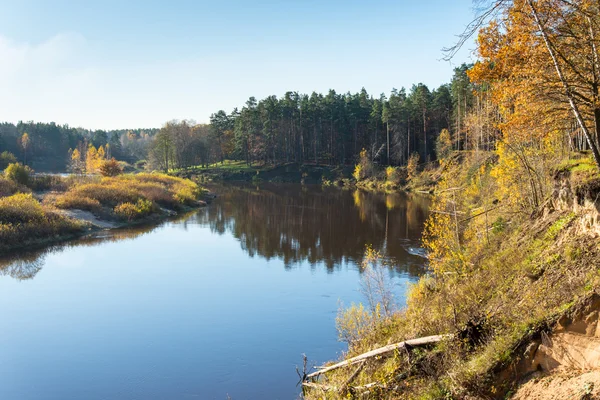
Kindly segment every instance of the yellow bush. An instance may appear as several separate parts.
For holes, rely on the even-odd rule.
[[[392,184],[396,184],[400,183],[401,179],[401,175],[398,167],[396,167],[388,166],[385,171],[386,173],[386,180],[387,182]]]
[[[58,197],[55,202],[55,206],[62,209],[77,209],[91,211],[95,211],[100,209],[101,205],[99,201],[85,196],[78,196],[77,194],[70,192]]]
[[[5,177],[10,180],[19,184],[26,185],[28,184],[31,175],[33,171],[27,166],[25,166],[20,163],[13,163],[8,165],[4,172]]]
[[[198,195],[197,194],[193,187],[191,187],[188,185],[181,184],[177,184],[173,189],[175,192],[173,196],[176,200],[182,204],[186,204],[189,205],[193,204],[196,200]]]
[[[135,175],[129,174],[120,175],[113,177],[105,177],[98,181],[91,183],[75,184],[64,194],[57,196],[55,203],[56,207],[65,209],[74,208],[92,211],[97,211],[104,207],[112,209],[119,218],[134,219],[144,215],[156,209],[155,204],[172,209],[179,209],[183,206],[194,206],[202,190],[192,181],[161,174],[144,173]]]
[[[84,228],[80,223],[52,212],[46,211],[38,201],[33,198],[31,194],[20,194],[0,198],[0,251],[16,247],[23,247],[34,241],[44,239],[58,235],[65,235],[80,231]]]
[[[366,309],[363,304],[352,304],[350,308],[344,309],[341,307],[336,318],[336,327],[340,340],[352,345],[363,338],[374,329],[376,319],[372,313]]]
[[[357,181],[361,181],[364,177],[363,171],[362,170],[362,166],[359,164],[358,163],[355,167],[353,174],[354,179]]]
[[[44,219],[45,214],[41,204],[33,198],[31,194],[26,194],[20,193],[8,197],[0,198],[0,223],[18,223]]]
[[[78,197],[87,197],[96,200],[104,206],[114,206],[121,203],[128,202],[136,202],[140,196],[135,190],[123,182],[108,182],[102,181],[102,183],[95,184],[95,183],[76,186],[64,195],[70,195]]]
[[[184,179],[171,176],[166,174],[156,173],[141,173],[134,175],[124,175],[120,178],[126,177],[141,182],[152,182],[161,184],[166,186],[170,188],[174,185],[179,183],[188,182],[193,185],[196,186],[193,182]]]
[[[371,161],[368,156],[366,149],[362,149],[359,156],[359,161],[355,168],[353,176],[357,182],[370,177],[373,175],[373,165]]]
[[[407,166],[408,178],[410,180],[412,180],[418,176],[418,167],[420,159],[420,157],[418,153],[413,153],[409,158]]]
[[[120,218],[130,220],[128,221],[139,219],[147,216],[151,214],[154,210],[154,206],[152,202],[148,200],[140,199],[134,204],[129,202],[123,203],[115,207],[114,210],[115,214]]]

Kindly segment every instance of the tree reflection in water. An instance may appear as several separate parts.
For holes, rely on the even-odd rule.
[[[247,185],[221,185],[212,188],[219,196],[208,208],[170,220],[185,230],[189,222],[209,226],[212,232],[222,235],[227,233],[232,235],[240,241],[242,249],[251,257],[259,256],[269,260],[275,258],[282,259],[286,268],[291,268],[298,263],[306,261],[314,268],[321,263],[331,272],[347,263],[360,264],[367,243],[389,259],[399,273],[407,273],[413,277],[422,275],[424,260],[407,252],[408,247],[419,247],[423,225],[428,213],[429,201],[427,197],[402,193],[386,194],[367,193],[356,190],[346,190],[289,184],[263,184],[258,187]],[[109,241],[129,240],[152,231],[157,226],[149,225],[104,232],[63,244],[0,258],[0,275],[8,276],[21,280],[32,279],[42,269],[47,255],[78,246],[92,246]]]
[[[429,201],[427,197],[403,193],[381,194],[309,186],[282,184],[261,184],[260,187],[233,185],[217,186],[212,189],[220,196],[211,206],[197,214],[197,222],[209,225],[212,231],[221,234],[229,232],[240,241],[242,247],[252,257],[258,255],[267,259],[280,258],[288,269],[298,262],[307,261],[314,267],[318,263],[324,263],[330,272],[348,262],[361,263],[366,244],[370,244],[393,262],[399,272],[406,272],[414,276],[423,274],[423,259],[409,254],[406,250],[409,246],[419,247],[423,225],[428,213]]]
[[[156,224],[147,224],[138,226],[99,232],[71,241],[38,249],[18,252],[0,257],[0,276],[9,276],[18,280],[24,280],[33,279],[45,264],[45,260],[48,255],[61,252],[69,248],[83,246],[85,247],[98,245],[107,242],[115,242],[134,239],[150,232],[156,228]],[[191,214],[189,213],[169,220],[171,222],[176,222],[189,219]]]

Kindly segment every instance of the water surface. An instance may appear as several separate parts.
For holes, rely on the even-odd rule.
[[[127,229],[44,250],[0,260],[0,300],[2,304],[0,335],[0,399],[18,400],[123,399],[293,399],[298,397],[296,366],[305,352],[313,365],[338,357],[345,346],[336,339],[335,316],[340,304],[361,301],[359,267],[366,244],[371,244],[395,263],[389,272],[395,286],[396,300],[402,305],[407,284],[422,275],[424,259],[410,254],[408,248],[419,246],[420,234],[427,211],[427,199],[400,194],[382,195],[298,185],[263,185],[259,188],[252,186],[217,186],[212,189],[220,195],[210,207],[158,226]]]

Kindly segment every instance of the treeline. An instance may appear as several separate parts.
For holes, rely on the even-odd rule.
[[[412,154],[418,154],[423,161],[436,159],[435,143],[441,131],[449,130],[454,149],[466,149],[472,146],[490,146],[493,129],[479,130],[477,134],[472,133],[474,125],[470,114],[475,106],[483,111],[483,103],[477,101],[476,88],[467,77],[468,64],[455,69],[452,81],[433,90],[423,84],[414,85],[409,89],[392,90],[389,96],[382,94],[375,98],[364,89],[357,93],[338,94],[332,89],[325,95],[314,92],[309,95],[289,91],[279,98],[273,95],[261,100],[251,97],[241,109],[236,108],[231,113],[221,110],[211,115],[209,125],[196,125],[188,121],[172,121],[166,124],[155,138],[149,156],[152,165],[162,169],[204,165],[229,159],[243,160],[250,164],[277,164],[291,162],[336,165],[354,164],[362,149],[366,149],[372,162],[387,165],[405,165]]]
[[[362,150],[366,150],[370,161],[385,165],[406,165],[411,155],[417,154],[422,162],[436,159],[436,141],[441,131],[449,130],[453,148],[462,150],[476,147],[490,149],[495,135],[494,123],[482,127],[483,116],[497,111],[480,95],[485,92],[471,82],[467,74],[470,64],[455,68],[452,81],[432,90],[424,84],[413,85],[410,89],[393,89],[389,95],[373,96],[364,89],[357,93],[340,94],[331,89],[327,94],[288,92],[279,98],[273,95],[261,100],[251,97],[241,109],[236,108],[231,113],[221,110],[211,115],[209,124],[197,124],[192,121],[170,121],[160,129],[149,129],[94,131],[49,123],[20,122],[16,125],[7,123],[0,124],[0,153],[7,151],[14,154],[21,162],[28,163],[36,170],[63,171],[70,169],[72,151],[77,148],[80,154],[85,154],[88,147],[104,148],[107,155],[132,164],[140,160],[148,160],[148,168],[164,170],[208,165],[228,159],[244,160],[249,164],[277,164],[290,162],[335,165],[355,164]],[[23,136],[27,132],[28,140],[24,145]]]
[[[20,122],[16,124],[6,123],[0,123],[0,153],[6,152],[14,155],[17,161],[30,165],[36,170],[58,172],[68,170],[71,161],[70,150],[78,148],[87,148],[90,144],[97,148],[110,148],[111,156],[123,161],[132,162],[146,158],[147,150],[152,138],[159,129],[141,129],[108,131],[100,130],[93,131],[81,128],[74,128],[67,125],[59,125],[52,123]]]
[[[353,163],[362,149],[367,149],[372,160],[383,164],[404,165],[412,153],[418,153],[423,160],[435,159],[435,139],[444,128],[453,132],[457,148],[461,146],[461,134],[465,127],[463,114],[473,103],[472,87],[466,75],[467,65],[456,69],[452,82],[432,90],[423,84],[414,85],[409,89],[392,90],[389,96],[382,94],[376,98],[363,89],[358,93],[337,94],[333,89],[325,95],[317,93],[307,94],[288,92],[282,97],[270,96],[259,101],[252,96],[241,110],[235,109],[229,114],[222,110],[212,115],[210,121],[218,159],[237,158],[249,162],[275,163],[292,162],[323,164],[346,164]]]

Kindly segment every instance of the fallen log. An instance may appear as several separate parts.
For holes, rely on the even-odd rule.
[[[327,367],[325,367],[315,372],[306,375],[306,379],[311,379],[330,371],[343,367],[349,366],[370,358],[383,355],[394,351],[398,349],[409,347],[418,347],[433,344],[452,337],[452,335],[434,335],[436,336],[423,337],[385,346],[362,354]]]

